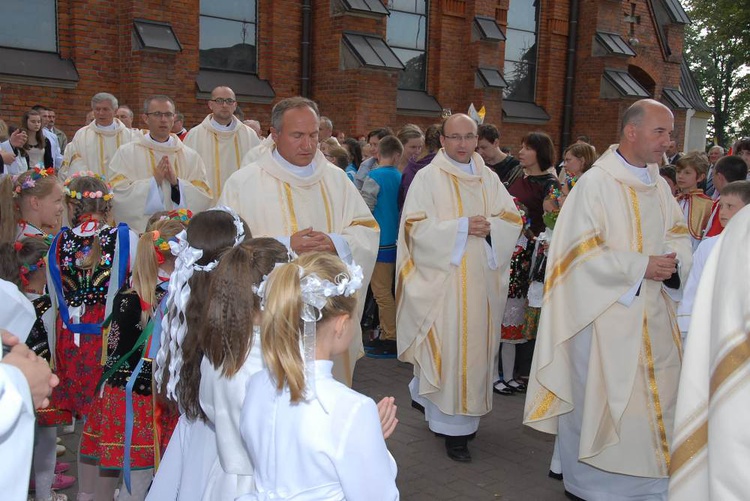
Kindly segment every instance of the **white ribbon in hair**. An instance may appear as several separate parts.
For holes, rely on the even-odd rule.
[[[164,378],[164,371],[168,370],[169,378],[166,389],[167,397],[177,401],[176,388],[182,363],[182,344],[187,333],[186,319],[184,314],[190,295],[189,281],[193,274],[195,263],[204,255],[202,250],[191,247],[187,241],[187,231],[183,231],[176,236],[176,240],[169,243],[172,254],[176,256],[175,268],[170,278],[166,311],[162,320],[162,328],[160,348],[156,358],[156,370],[154,376],[157,383],[157,388],[161,389]],[[165,366],[169,355],[169,367]]]
[[[349,297],[361,288],[364,276],[361,267],[353,263],[347,266],[347,273],[341,273],[335,277],[334,282],[323,279],[313,273],[306,275],[304,268],[298,266],[299,270],[301,300],[303,304],[300,316],[304,323],[302,338],[300,342],[300,350],[304,364],[305,382],[305,398],[309,400],[316,398],[315,375],[315,363],[316,325],[322,318],[322,311],[330,297],[341,296]],[[264,309],[268,292],[267,288],[268,280],[267,275],[258,287],[253,286],[253,291],[261,298],[261,309]],[[280,263],[275,266],[280,266],[285,263]]]
[[[176,387],[179,380],[181,368],[183,364],[182,345],[187,334],[186,311],[191,292],[189,281],[195,271],[211,272],[218,264],[218,259],[212,261],[203,266],[196,263],[203,257],[203,250],[194,248],[188,243],[186,230],[182,230],[169,244],[172,253],[176,258],[174,271],[170,278],[166,311],[162,320],[162,331],[160,348],[156,358],[156,370],[154,376],[157,383],[157,388],[161,390],[164,377],[164,369],[168,370],[169,378],[166,389],[166,396],[178,402]],[[233,218],[236,232],[234,246],[239,245],[245,238],[244,224],[237,213],[229,207],[218,206],[208,210],[220,210],[230,214]],[[167,355],[169,355],[169,364],[166,368]]]

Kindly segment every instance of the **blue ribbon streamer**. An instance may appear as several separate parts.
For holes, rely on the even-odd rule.
[[[50,259],[48,263],[50,274],[58,301],[58,310],[63,323],[71,333],[101,335],[103,322],[95,323],[79,323],[75,324],[71,323],[68,307],[64,296],[60,266],[59,265],[59,248],[61,235],[69,228],[63,228],[56,236],[52,245],[54,259]],[[123,284],[126,278],[129,264],[129,243],[130,237],[128,228],[126,224],[120,223],[117,228],[118,235],[117,237],[120,254],[119,267],[119,279],[118,290]]]
[[[126,408],[125,431],[124,447],[123,470],[124,483],[129,493],[132,494],[131,487],[131,455],[132,437],[134,425],[133,390],[134,384],[144,365],[145,359],[143,355],[134,369],[125,389]],[[151,344],[146,358],[154,360],[159,348],[161,337],[161,321],[166,304],[167,295],[162,300],[158,309],[151,322],[154,322],[150,338]],[[144,344],[144,349],[149,346],[149,340],[147,339]],[[165,287],[166,283],[160,285],[160,287]]]

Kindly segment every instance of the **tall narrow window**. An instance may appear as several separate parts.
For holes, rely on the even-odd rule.
[[[206,69],[212,69],[248,73],[257,73],[257,5],[256,0],[200,0],[200,41],[199,45],[200,67]]]
[[[3,26],[0,30],[0,47],[34,50],[46,52],[58,52],[57,36],[56,0],[24,0],[15,2],[11,5],[5,5],[9,8],[2,9]]]
[[[533,102],[535,97],[536,69],[537,65],[537,41],[539,10],[539,0],[510,0],[510,4],[507,18],[504,75],[508,85],[504,92],[505,99],[517,101]]]
[[[387,42],[402,62],[405,67],[399,78],[398,89],[422,91],[426,90],[426,54],[427,0],[389,0],[388,5],[390,15],[387,24]]]

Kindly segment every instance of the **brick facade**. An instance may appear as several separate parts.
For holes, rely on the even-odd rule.
[[[57,0],[59,55],[73,62],[81,79],[73,89],[7,82],[0,74],[2,89],[0,116],[15,124],[27,107],[40,103],[55,107],[59,126],[70,136],[83,124],[92,94],[108,90],[135,111],[137,126],[143,98],[161,92],[173,96],[189,127],[200,122],[208,112],[207,101],[198,97],[195,80],[199,70],[199,0],[168,2],[164,0]],[[487,109],[486,122],[500,125],[503,143],[516,151],[523,135],[536,129],[549,133],[558,148],[561,142],[570,0],[540,0],[536,93],[535,102],[552,117],[545,124],[503,123],[502,89],[475,88],[475,73],[478,67],[494,67],[503,70],[505,42],[471,41],[474,16],[492,16],[505,31],[510,0],[432,0],[428,1],[427,92],[445,108],[464,112],[472,102]],[[658,0],[634,3],[640,22],[632,25],[624,18],[631,13],[631,1],[581,0],[575,69],[572,135],[588,134],[599,152],[616,140],[619,118],[634,99],[601,99],[602,74],[605,68],[628,70],[659,100],[664,87],[679,87],[683,26],[669,25],[664,29],[672,54],[667,56],[659,40],[653,6]],[[331,0],[316,0],[312,2],[311,97],[318,102],[322,113],[333,119],[335,128],[356,136],[384,123],[396,129],[407,121],[424,127],[441,119],[437,113],[425,116],[400,114],[396,107],[398,73],[393,70],[363,68],[343,69],[341,36],[345,31],[377,34],[385,39],[387,17],[333,12]],[[301,93],[302,2],[286,0],[258,0],[258,78],[269,81],[278,99]],[[177,54],[138,51],[132,36],[134,18],[170,23],[183,49]],[[636,57],[594,55],[594,37],[597,30],[620,34],[626,40],[637,38]],[[247,117],[259,119],[265,129],[269,126],[271,104],[240,103]],[[685,110],[675,112],[676,139],[682,140],[685,124]]]

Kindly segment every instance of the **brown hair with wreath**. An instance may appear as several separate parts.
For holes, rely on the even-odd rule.
[[[177,395],[187,417],[191,419],[207,419],[199,404],[200,366],[204,353],[201,338],[206,305],[212,300],[209,289],[212,272],[195,270],[189,280],[190,294],[185,313],[187,333],[182,345],[183,362],[177,384]],[[196,214],[192,219],[187,230],[187,241],[191,247],[202,250],[202,256],[195,264],[204,266],[219,258],[222,253],[233,246],[237,232],[232,215],[221,210],[210,210]],[[251,232],[243,220],[245,239],[250,238]],[[166,387],[167,382],[163,381],[162,387]],[[250,284],[244,286],[249,288]]]
[[[112,196],[111,189],[101,176],[88,172],[69,177],[64,186],[68,211],[68,216],[73,227],[81,225],[88,219],[96,222],[97,227],[102,223],[107,224],[111,223]],[[98,238],[94,238],[91,250],[85,259],[81,267],[83,269],[93,269],[99,264],[101,257],[101,247]]]
[[[5,175],[0,181],[0,242],[11,243],[15,241],[17,230],[17,225],[20,218],[22,208],[32,197],[41,198],[48,196],[59,183],[59,180],[55,174],[54,169],[48,169],[32,168],[16,176]]]

